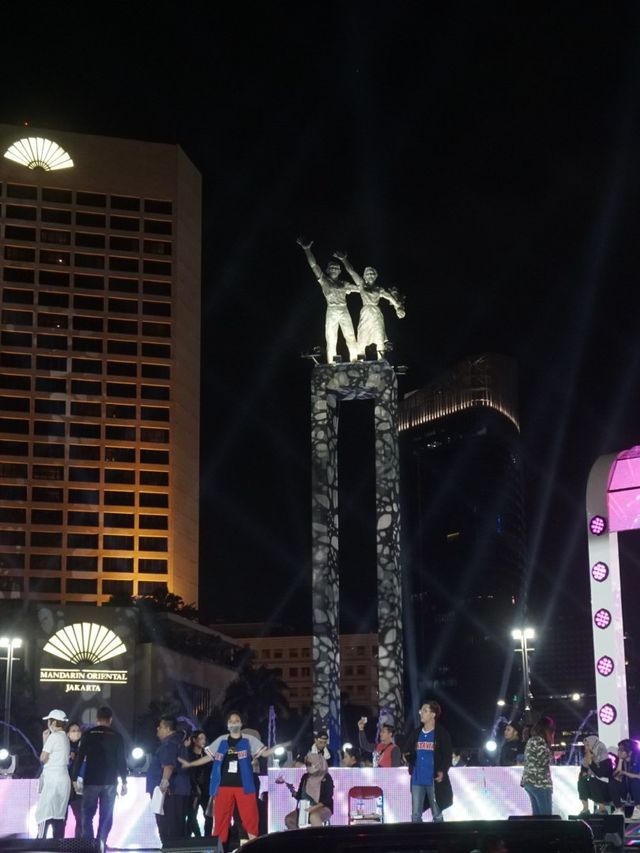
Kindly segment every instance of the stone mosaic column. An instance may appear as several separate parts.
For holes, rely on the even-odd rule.
[[[386,707],[398,724],[403,720],[403,668],[402,607],[399,544],[400,520],[397,382],[394,371],[385,360],[316,366],[313,371],[311,392],[312,480],[313,661],[314,671],[313,701],[315,729],[327,727],[333,744],[339,742],[340,718],[338,528],[338,479],[337,474],[338,406],[340,402],[356,399],[373,399],[375,428],[377,580],[379,656],[379,708]]]

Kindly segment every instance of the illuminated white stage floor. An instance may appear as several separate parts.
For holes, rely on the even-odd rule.
[[[527,795],[520,786],[521,768],[464,767],[451,769],[450,774],[454,795],[454,805],[445,812],[445,821],[506,819],[511,815],[530,815],[530,805]],[[356,812],[371,813],[381,806],[385,823],[410,821],[409,775],[406,768],[390,769],[354,769],[332,768],[331,773],[335,787],[332,825],[346,825]],[[139,850],[160,847],[154,816],[151,812],[144,779],[135,777],[129,780],[129,792],[125,797],[117,799],[114,814],[114,824],[109,839],[109,847]],[[0,784],[0,836],[15,833],[36,837],[36,826],[33,815],[38,795],[38,780],[21,780],[1,779]],[[277,784],[275,780],[280,777],[297,787],[303,769],[273,769],[262,780],[262,790],[268,790],[268,824],[270,832],[284,830],[284,816],[294,808],[295,803],[285,784]],[[554,813],[564,817],[578,813],[580,806],[577,793],[578,767],[553,767],[554,797]],[[354,796],[353,788],[376,786],[382,789],[382,801]],[[69,815],[66,834],[71,837],[74,832],[73,816]]]

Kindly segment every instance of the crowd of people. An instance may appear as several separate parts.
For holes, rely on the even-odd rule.
[[[268,748],[255,731],[244,728],[240,714],[231,711],[226,718],[227,732],[209,743],[203,730],[185,732],[171,715],[161,716],[157,728],[158,745],[150,761],[146,776],[146,786],[163,846],[174,840],[201,834],[199,818],[202,811],[206,837],[214,831],[223,845],[228,841],[231,827],[242,826],[246,837],[252,838],[266,830],[259,794],[259,762],[277,752],[284,753],[289,743]],[[462,755],[453,749],[450,735],[441,722],[441,706],[432,700],[423,703],[419,711],[420,724],[406,736],[398,737],[391,722],[381,722],[375,743],[367,738],[365,717],[358,722],[359,747],[344,746],[339,757],[330,749],[327,731],[317,731],[309,748],[296,756],[293,765],[305,768],[297,788],[279,777],[274,781],[288,785],[295,806],[285,817],[286,828],[328,824],[333,812],[333,781],[329,768],[338,763],[343,767],[364,766],[363,755],[371,755],[370,765],[384,769],[406,766],[411,777],[411,821],[420,822],[429,810],[434,822],[442,822],[444,811],[454,803],[449,771],[466,763]],[[124,739],[112,726],[112,710],[106,706],[97,710],[96,725],[84,730],[77,721],[68,721],[63,710],[54,708],[44,718],[40,794],[35,813],[40,837],[45,837],[50,826],[54,838],[64,837],[67,816],[75,815],[75,837],[96,838],[105,846],[111,829],[116,795],[127,795],[127,768]],[[621,740],[615,757],[594,734],[584,738],[584,752],[578,780],[578,796],[582,804],[582,817],[588,814],[591,801],[596,812],[625,811],[629,817],[640,800],[640,758],[631,740]],[[532,726],[524,727],[514,720],[505,725],[498,761],[499,766],[523,766],[521,784],[530,799],[532,815],[552,815],[553,784],[552,779],[554,721],[541,715]],[[99,815],[96,836],[93,823],[97,811]]]

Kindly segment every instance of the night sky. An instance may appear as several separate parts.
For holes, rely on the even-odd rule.
[[[568,599],[585,608],[587,590],[584,488],[596,456],[640,443],[638,315],[640,268],[637,236],[640,171],[640,7],[635,3],[345,2],[287,2],[204,4],[156,2],[44,3],[4,8],[3,88],[0,121],[180,144],[204,176],[204,212],[202,440],[202,613],[223,620],[275,620],[304,627],[310,608],[309,364],[299,352],[323,341],[324,301],[295,239],[299,233],[310,237],[322,266],[333,249],[345,249],[355,266],[376,265],[382,284],[397,285],[407,295],[407,318],[385,313],[396,362],[410,366],[400,392],[416,388],[467,355],[494,350],[518,359],[532,598],[538,607]],[[359,570],[355,560],[342,571],[353,577]]]

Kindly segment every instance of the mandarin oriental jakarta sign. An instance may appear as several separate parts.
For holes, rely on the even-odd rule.
[[[98,692],[104,684],[127,684],[129,670],[105,668],[101,664],[127,652],[127,648],[118,635],[110,629],[96,623],[77,622],[62,628],[49,637],[42,651],[62,661],[63,665],[40,666],[40,682],[64,684],[65,692]]]

